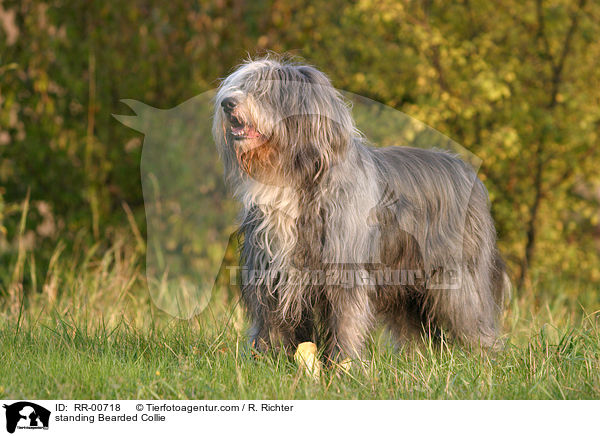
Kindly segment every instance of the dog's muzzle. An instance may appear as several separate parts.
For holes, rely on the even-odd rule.
[[[222,108],[231,126],[230,129],[231,133],[235,140],[240,140],[256,138],[260,136],[260,134],[252,125],[245,123],[234,113],[237,106],[236,100],[232,97],[226,97],[221,103]]]

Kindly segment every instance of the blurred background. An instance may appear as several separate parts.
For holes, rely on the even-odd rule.
[[[171,108],[214,87],[242,60],[269,50],[296,55],[327,73],[336,87],[381,102],[423,122],[446,135],[483,160],[479,175],[489,190],[502,253],[507,261],[518,292],[539,295],[544,288],[561,281],[565,294],[587,289],[586,301],[598,305],[600,276],[600,146],[600,3],[593,1],[538,0],[491,2],[475,0],[444,1],[232,0],[194,1],[115,0],[91,1],[57,0],[1,0],[0,9],[0,295],[18,307],[22,295],[45,293],[50,301],[58,298],[69,280],[75,280],[82,268],[100,267],[107,251],[118,268],[124,258],[132,259],[119,271],[120,289],[130,289],[130,278],[144,269],[146,230],[140,172],[143,135],[120,124],[111,114],[133,114],[120,100],[134,99],[159,108]],[[190,251],[207,249],[197,242]]]

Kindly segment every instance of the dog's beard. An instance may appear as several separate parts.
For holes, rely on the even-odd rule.
[[[270,185],[279,185],[282,178],[281,169],[278,159],[279,154],[276,147],[272,141],[266,140],[259,140],[248,146],[241,146],[234,143],[234,148],[238,164],[241,170],[256,181]]]

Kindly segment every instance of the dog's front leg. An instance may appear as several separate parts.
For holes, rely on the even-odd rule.
[[[293,355],[299,343],[315,340],[313,338],[314,331],[312,314],[307,312],[303,316],[299,324],[293,324],[273,317],[266,313],[254,318],[252,326],[249,333],[250,335],[251,344],[256,351],[261,352],[273,351],[276,352],[283,350],[288,354]]]
[[[254,319],[249,332],[250,343],[253,349],[258,352],[263,353],[269,351],[272,347],[270,329],[267,327],[262,319]]]
[[[252,347],[258,352],[262,353],[270,351],[278,351],[283,347],[285,348],[288,336],[276,318],[275,320],[270,311],[266,310],[259,310],[252,318],[252,325],[249,332],[250,340]]]

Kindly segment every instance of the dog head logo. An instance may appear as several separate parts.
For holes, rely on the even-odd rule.
[[[147,224],[146,276],[151,297],[156,306],[173,316],[186,319],[195,316],[207,306],[215,280],[222,266],[231,236],[240,220],[240,204],[253,203],[263,210],[276,209],[281,223],[302,219],[305,213],[290,201],[298,180],[318,180],[328,177],[346,177],[348,184],[376,178],[373,170],[378,164],[365,154],[363,159],[349,159],[343,144],[349,142],[348,135],[382,146],[394,145],[425,149],[441,149],[460,156],[476,173],[481,161],[447,137],[422,123],[394,109],[357,95],[334,89],[325,76],[312,68],[300,67],[283,70],[262,65],[271,74],[266,81],[257,79],[258,70],[249,63],[223,82],[219,89],[203,93],[171,109],[158,109],[133,100],[122,100],[136,115],[113,115],[117,120],[145,135],[141,158],[141,173]],[[331,227],[340,229],[357,222],[370,222],[368,241],[366,232],[359,232],[336,260],[342,264],[362,264],[382,262],[381,254],[398,247],[392,241],[403,238],[421,254],[423,270],[432,270],[440,265],[447,268],[461,258],[462,245],[458,240],[443,253],[452,253],[452,258],[433,255],[436,251],[425,249],[426,227],[420,225],[425,211],[409,199],[401,188],[423,191],[423,186],[408,186],[408,181],[401,180],[387,191],[375,192],[365,190],[352,209],[355,216],[350,218],[339,215],[340,222],[329,223]],[[467,188],[454,198],[457,225],[463,222],[469,200]],[[314,242],[307,237],[317,233],[303,232],[296,242],[310,253]],[[298,73],[292,77],[276,77],[277,73]],[[283,179],[277,171],[284,167],[283,175],[295,175]],[[277,165],[282,159],[289,167]],[[474,185],[474,178],[463,184]],[[273,163],[276,171],[268,172]],[[218,144],[216,154],[213,136]]]
[[[4,405],[6,416],[6,428],[9,433],[14,433],[16,429],[48,429],[50,416],[51,412],[45,408],[34,403],[22,401],[24,402],[17,402],[10,405]]]

